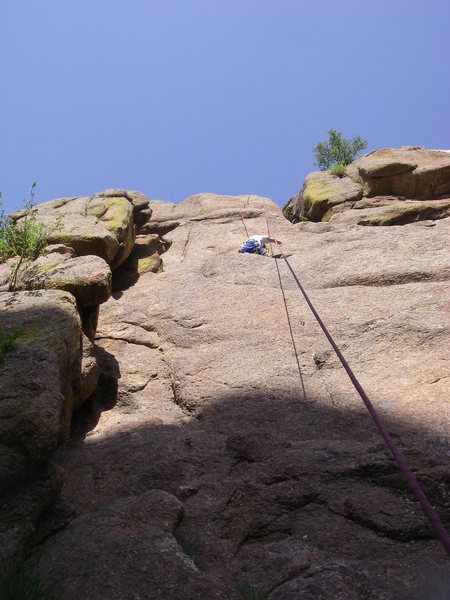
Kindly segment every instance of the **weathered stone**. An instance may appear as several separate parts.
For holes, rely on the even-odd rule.
[[[32,472],[27,478],[18,485],[5,491],[1,498],[0,513],[0,560],[4,565],[12,557],[23,556],[25,547],[24,542],[31,539],[36,534],[36,524],[45,512],[57,498],[62,486],[64,471],[50,462]]]
[[[44,253],[45,255],[54,254],[68,255],[70,257],[74,257],[75,255],[74,249],[68,246],[66,246],[62,244],[53,244],[45,247]]]
[[[42,574],[55,581],[64,574],[65,600],[115,595],[183,599],[268,595],[274,599],[354,598],[408,600],[432,574],[427,565],[443,569],[447,560],[402,476],[303,299],[283,261],[236,253],[246,234],[240,219],[241,209],[250,234],[267,233],[266,212],[273,235],[278,239],[311,299],[394,438],[398,443],[444,523],[448,527],[448,470],[445,440],[450,430],[446,386],[448,375],[445,295],[448,285],[450,219],[390,227],[358,227],[335,223],[289,223],[269,199],[200,194],[177,205],[150,202],[158,231],[170,231],[171,245],[164,254],[164,272],[144,272],[135,284],[114,294],[101,308],[97,334],[102,375],[99,389],[77,414],[72,445],[63,460],[67,467],[63,494],[78,508],[77,519],[42,544]]]
[[[147,197],[141,192],[136,191],[132,190],[128,190],[115,188],[109,188],[94,194],[93,198],[94,197],[124,197],[128,199],[131,203],[133,207],[133,212],[142,210],[148,208],[149,201]]]
[[[5,263],[0,263],[0,292],[4,291],[8,291],[11,278],[14,271],[14,268],[17,264],[18,258],[11,258],[4,262]]]
[[[450,151],[436,150],[430,150],[423,147],[405,146],[398,149],[392,148],[386,148],[369,153],[360,157],[347,167],[347,174],[364,187],[364,195],[369,197],[386,195],[391,194],[411,199],[425,200],[450,196]]]
[[[80,355],[81,326],[74,298],[66,292],[45,290],[47,291],[0,293],[0,325],[4,332],[16,330],[17,336],[10,352],[5,355],[3,363],[0,367],[0,440],[3,451],[0,472],[0,492],[14,484],[28,474],[32,468],[48,459],[61,439],[66,439],[69,431],[73,400],[72,391],[73,370]]]
[[[112,197],[93,197],[90,201],[87,208],[87,216],[94,215],[99,221],[104,226],[112,233],[119,244],[118,250],[111,263],[111,269],[113,270],[122,264],[131,252],[134,242],[135,236],[134,223],[132,215],[132,206],[126,197],[114,196]]]
[[[331,174],[327,171],[320,171],[309,174],[306,178],[302,190],[294,200],[290,200],[288,205],[291,209],[290,213],[294,219],[297,218],[306,217],[313,221],[320,221],[327,211],[333,207],[340,204],[350,202],[355,202],[362,198],[362,186],[348,177],[340,178]],[[284,211],[288,210],[288,206],[284,206]]]
[[[67,531],[72,535],[73,544],[69,553],[64,535],[55,535],[51,552],[42,557],[41,566],[58,583],[56,590],[67,599],[84,598],[96,599],[120,597],[127,598],[156,598],[178,600],[197,598],[216,600],[231,600],[237,596],[221,593],[221,586],[207,578],[196,566],[193,558],[186,555],[173,534],[183,514],[182,505],[177,498],[161,490],[155,490],[136,496],[130,496],[117,500],[98,512],[85,515],[69,526]],[[67,575],[64,581],[58,576],[63,562]],[[97,534],[102,540],[101,546],[98,545]]]
[[[311,173],[306,178],[301,193],[290,198],[283,208],[283,213],[287,219],[294,223],[305,217],[314,221],[333,218],[336,223],[353,223],[370,225],[383,224],[404,224],[418,220],[442,218],[448,215],[446,202],[450,196],[450,151],[440,150],[431,150],[421,147],[403,147],[399,149],[388,148],[375,151],[362,156],[346,168],[347,177],[339,178],[332,175],[327,171]],[[422,201],[427,200],[442,200],[441,205],[434,202],[422,205],[402,203],[406,199]],[[371,209],[382,206],[390,205],[390,209],[371,211],[366,214],[360,212],[361,207]],[[352,213],[354,209],[358,210],[357,214]]]
[[[156,234],[149,234],[137,236],[135,244],[131,253],[127,260],[114,272],[113,283],[113,291],[122,290],[134,285],[141,274],[148,272],[156,272],[162,268],[162,259],[160,255],[165,252],[170,245],[170,243],[163,240]]]
[[[149,204],[148,198],[142,193],[137,191],[111,188],[113,189],[107,189],[101,192],[94,194],[94,197],[124,197],[132,204],[133,210],[134,223],[139,227],[147,222],[151,216],[151,210],[148,208]]]
[[[54,228],[48,237],[49,244],[61,244],[72,247],[77,255],[95,255],[99,256],[111,264],[119,250],[119,242],[112,232],[100,224],[96,216],[87,214],[90,198],[86,197],[64,198],[48,201],[37,206],[37,218],[48,228]]]
[[[51,229],[48,239],[49,244],[61,244],[73,248],[77,255],[96,255],[102,258],[114,269],[120,265],[128,256],[133,246],[135,234],[133,216],[133,198],[117,194],[123,190],[111,190],[111,196],[102,193],[91,198],[85,197],[62,198],[49,201],[37,206],[37,219],[47,227]],[[148,201],[137,192],[129,192],[134,197],[137,212],[148,205]],[[18,211],[11,216],[16,219],[20,219],[23,215],[23,211]]]
[[[79,360],[74,366],[74,373],[72,386],[73,394],[73,409],[78,409],[93,393],[97,386],[100,373],[100,368],[95,354],[95,350],[94,346],[86,335],[82,334],[82,352]]]
[[[402,225],[418,221],[438,219],[450,216],[450,199],[426,201],[417,201],[392,199],[389,201],[378,201],[375,197],[372,205],[370,200],[365,200],[355,204],[352,210],[345,210],[346,207],[342,206],[343,212],[332,208],[322,219],[329,220],[334,224],[383,225]]]
[[[20,272],[16,290],[31,289],[60,289],[71,293],[77,300],[80,307],[95,306],[107,301],[111,294],[112,284],[112,278],[111,271],[107,263],[101,258],[94,255],[71,258],[67,255],[52,254],[39,258],[35,261],[26,265]]]
[[[152,215],[152,210],[149,208],[147,208],[134,213],[134,217],[135,223],[138,228],[138,229],[149,221]]]

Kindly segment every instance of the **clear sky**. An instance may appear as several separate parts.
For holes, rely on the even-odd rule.
[[[140,190],[149,197],[177,202],[196,192],[266,195],[281,205],[301,187],[305,175],[314,169],[312,149],[318,141],[326,139],[329,127],[341,130],[346,138],[359,134],[368,140],[370,149],[422,144],[431,148],[450,148],[450,1],[440,0],[0,0],[0,187],[7,212],[20,206],[33,180],[37,180],[36,202],[62,196],[87,195],[111,186]]]

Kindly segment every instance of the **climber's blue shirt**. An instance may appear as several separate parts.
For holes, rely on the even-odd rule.
[[[242,253],[256,253],[262,255],[266,254],[267,250],[263,247],[262,247],[260,243],[254,239],[247,239],[241,246],[239,252]]]

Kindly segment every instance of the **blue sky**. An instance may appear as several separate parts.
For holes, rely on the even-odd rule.
[[[307,173],[314,170],[312,149],[331,127],[341,130],[346,138],[359,134],[368,140],[370,149],[389,146],[424,145],[433,148],[450,148],[450,133],[450,2],[444,0],[126,0],[2,0],[0,4],[0,187],[7,212],[20,206],[33,180],[37,180],[36,201],[41,202],[58,196],[87,195],[110,186],[141,190],[149,197],[177,202],[194,193],[258,194],[272,197],[280,206],[299,189]]]

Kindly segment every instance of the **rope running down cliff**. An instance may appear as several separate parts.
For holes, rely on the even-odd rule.
[[[287,259],[287,258],[278,242],[275,242],[294,279],[298,286],[312,312],[347,373],[354,386],[367,408],[375,424],[392,454],[396,460],[401,470],[405,476],[410,486],[431,524],[437,536],[443,545],[446,552],[450,557],[450,537],[441,522],[437,514],[419,484],[416,478],[406,462],[403,456],[393,441],[375,409],[364,390],[345,359],[314,307]],[[272,238],[269,222],[266,211],[264,211],[267,225],[268,236]]]

